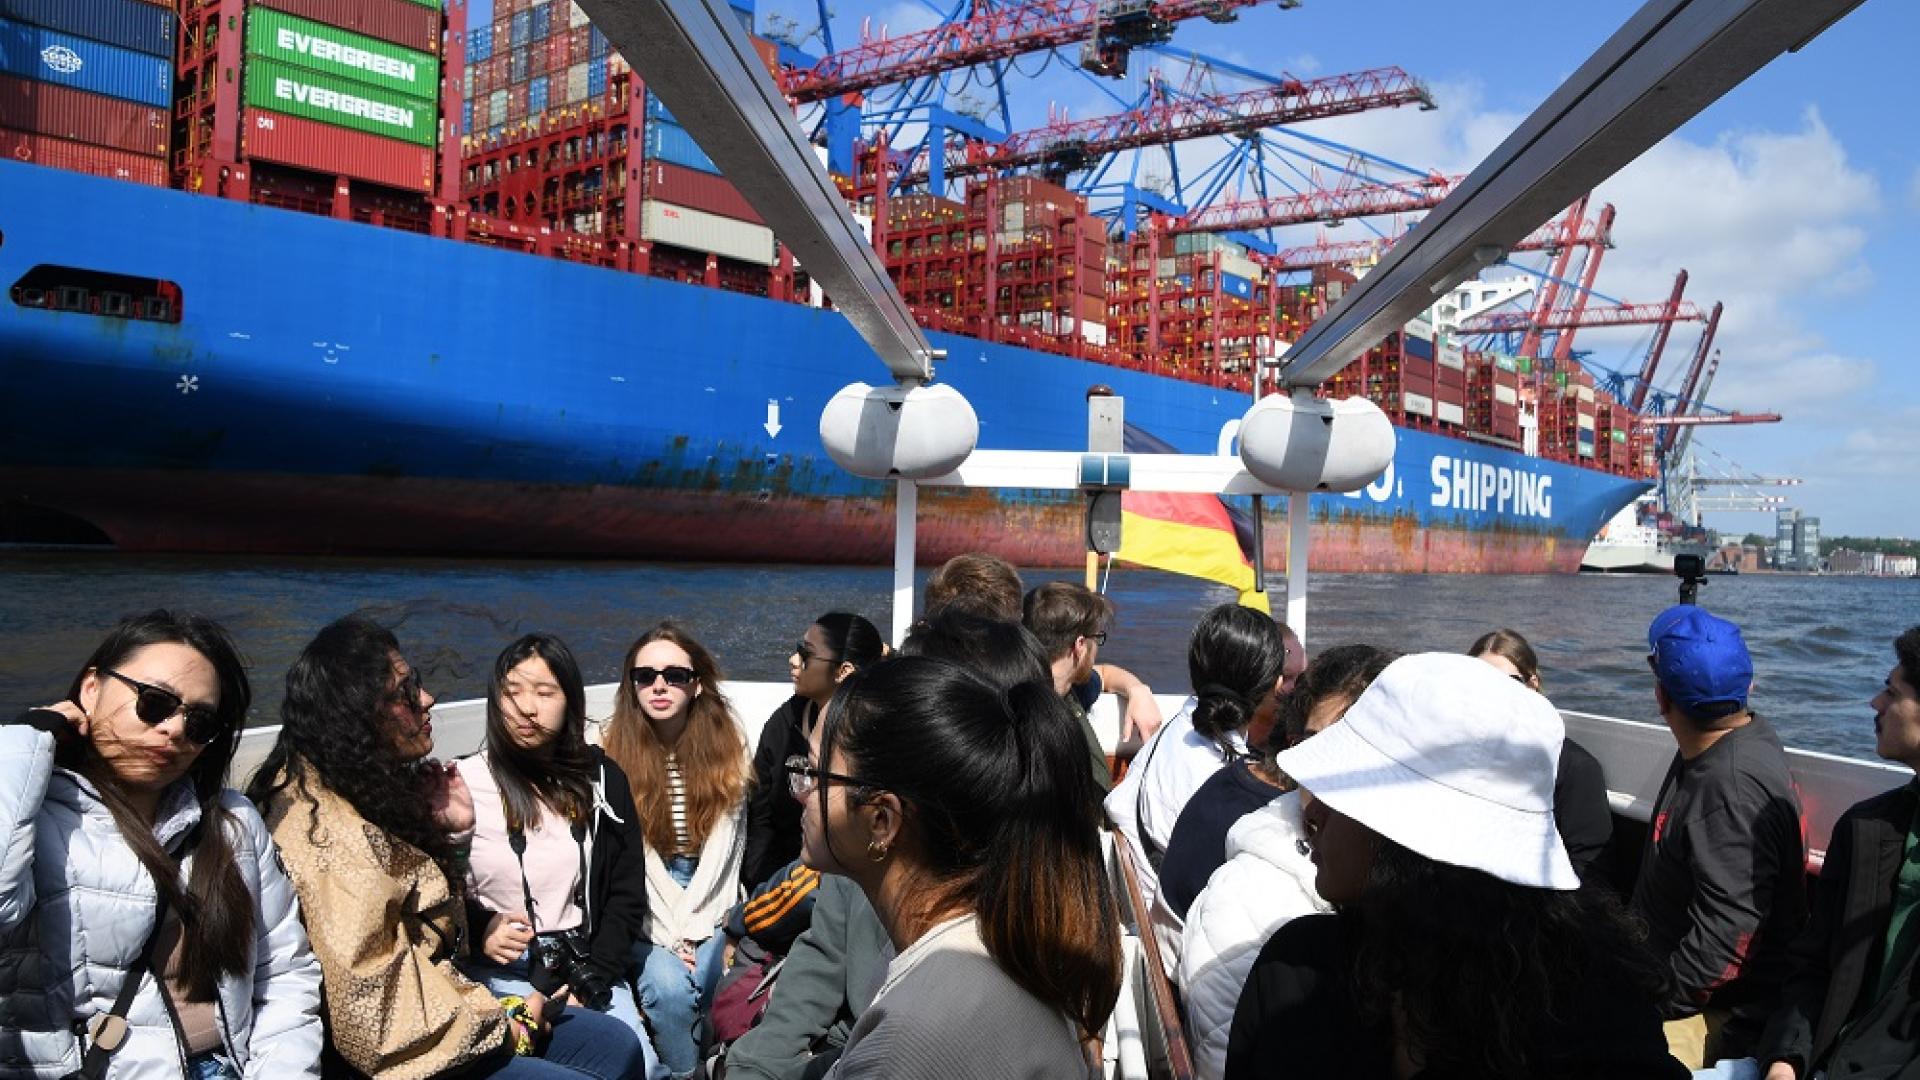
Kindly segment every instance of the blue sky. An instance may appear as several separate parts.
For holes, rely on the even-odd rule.
[[[1871,0],[1800,52],[1777,61],[1600,188],[1597,199],[1617,205],[1616,247],[1606,258],[1597,289],[1624,300],[1664,300],[1680,267],[1691,271],[1690,300],[1727,303],[1718,342],[1723,362],[1711,399],[1722,407],[1783,412],[1783,425],[1705,429],[1695,439],[1722,468],[1805,479],[1788,493],[1797,507],[1822,518],[1825,534],[1920,536],[1920,499],[1913,496],[1908,463],[1920,461],[1920,381],[1909,376],[1916,336],[1906,309],[1920,287],[1920,129],[1899,87],[1920,37],[1920,7],[1897,0]],[[1439,111],[1394,110],[1309,125],[1304,130],[1409,164],[1465,173],[1638,7],[1624,2],[1513,3],[1306,0],[1298,9],[1254,8],[1224,27],[1198,20],[1182,25],[1173,44],[1259,69],[1311,77],[1386,65],[1399,65],[1432,85]],[[1112,111],[1111,100],[1057,63],[1016,88],[1015,126],[1036,125],[1056,106],[1079,118]],[[831,0],[838,45],[854,42],[864,18],[897,33],[930,25],[934,17],[921,0]],[[1638,328],[1582,334],[1579,345],[1610,368],[1636,369],[1649,334]],[[778,13],[809,27],[818,21],[812,2],[762,0],[757,26]],[[1156,64],[1177,80],[1178,65],[1139,53],[1128,78],[1111,85],[1125,97],[1138,92],[1145,71]],[[1773,532],[1769,515],[1715,514],[1707,521],[1725,531]],[[1677,327],[1662,370],[1683,367],[1698,331]],[[1182,168],[1221,152],[1202,144],[1182,149]],[[491,4],[475,0],[476,18]]]

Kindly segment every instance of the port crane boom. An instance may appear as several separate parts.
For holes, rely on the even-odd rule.
[[[1479,315],[1463,322],[1460,332],[1468,334],[1490,334],[1522,332],[1530,328],[1546,330],[1657,324],[1667,322],[1706,322],[1706,316],[1691,302],[1681,301],[1676,309],[1670,312],[1668,303],[1632,303],[1589,308],[1577,313],[1570,309],[1552,312],[1543,317],[1522,313],[1499,312]]]
[[[785,70],[779,80],[781,91],[793,102],[804,104],[1083,41],[1092,47],[1084,65],[1100,74],[1123,75],[1131,48],[1168,42],[1176,23],[1200,16],[1215,22],[1234,22],[1239,10],[1268,1],[1262,0],[1036,0],[1007,6],[978,5],[973,16],[909,34],[868,38],[848,49],[826,55],[809,68]],[[1296,2],[1281,1],[1283,7],[1296,6]]]
[[[1388,183],[1354,184],[1338,188],[1316,189],[1272,198],[1218,202],[1178,218],[1166,231],[1171,235],[1233,231],[1247,231],[1386,214],[1419,212],[1438,206],[1461,178],[1436,175],[1414,180]]]
[[[1306,271],[1322,267],[1355,265],[1375,261],[1405,234],[1392,237],[1372,237],[1343,241],[1324,240],[1283,250],[1267,262],[1269,269],[1278,272]],[[1567,218],[1554,220],[1514,246],[1510,253],[1535,252],[1557,253],[1566,242]],[[1589,247],[1614,247],[1610,227],[1614,219],[1613,206],[1604,206],[1600,219],[1583,221],[1572,243]]]
[[[1271,127],[1412,104],[1432,108],[1432,97],[1423,83],[1396,66],[1305,81],[1289,79],[1280,84],[1231,94],[1172,96],[1137,109],[1084,120],[1064,120],[1013,134],[999,144],[969,142],[965,161],[947,163],[944,172],[950,178],[1040,165],[1059,172],[1079,172],[1106,154],[1221,135],[1248,135]],[[927,180],[925,172],[908,176],[909,186]]]

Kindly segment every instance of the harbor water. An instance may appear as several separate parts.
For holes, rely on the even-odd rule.
[[[57,698],[106,628],[121,614],[157,606],[192,608],[216,617],[233,632],[250,662],[256,692],[252,723],[274,723],[285,669],[321,624],[362,607],[392,626],[431,690],[444,700],[480,696],[494,656],[512,638],[535,629],[559,634],[572,646],[590,683],[615,680],[624,650],[638,633],[662,617],[680,620],[713,649],[732,679],[785,680],[787,653],[815,616],[834,610],[858,611],[887,628],[891,577],[887,568],[586,562],[193,558],[19,550],[0,555],[0,704],[16,710]],[[1660,577],[1401,575],[1318,575],[1310,585],[1309,650],[1366,641],[1399,650],[1464,650],[1480,633],[1505,625],[1526,634],[1541,652],[1547,693],[1564,708],[1656,722],[1644,640],[1647,621],[1676,598],[1675,579]],[[1871,760],[1874,740],[1870,701],[1891,667],[1891,638],[1920,619],[1920,582],[1856,578],[1749,575],[1713,578],[1700,594],[1702,605],[1742,625],[1757,666],[1752,702],[1793,746]],[[1119,616],[1100,659],[1132,668],[1163,694],[1186,689],[1186,638],[1200,611],[1233,597],[1228,590],[1164,573],[1119,568],[1108,583]],[[1073,574],[1052,570],[1026,572],[1027,585]]]

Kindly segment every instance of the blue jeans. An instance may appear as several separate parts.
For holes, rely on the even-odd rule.
[[[633,954],[639,973],[639,1002],[652,1027],[658,1059],[675,1079],[694,1074],[703,1048],[706,1013],[723,972],[725,935],[716,932],[698,946],[692,971],[673,950],[674,943],[637,943]],[[676,856],[666,861],[668,871],[684,887],[690,883],[698,860],[690,856]]]
[[[471,978],[483,984],[497,996],[514,995],[524,997],[531,993],[527,955],[523,956],[512,964],[501,966],[481,956],[460,962],[460,969]],[[646,1037],[646,1030],[636,1006],[632,987],[624,982],[614,984],[610,1002],[603,1014],[621,1021],[637,1036],[645,1065],[644,1075],[650,1080],[665,1080],[667,1074],[656,1058],[652,1044]],[[569,1001],[568,1014],[590,1011],[576,1002]]]
[[[552,1022],[552,1032],[540,1056],[504,1059],[490,1070],[483,1068],[469,1075],[490,1080],[577,1080],[580,1076],[600,1080],[639,1080],[647,1074],[641,1044],[645,1041],[624,1023],[606,1014],[570,1008]]]
[[[186,1080],[239,1080],[239,1072],[222,1056],[216,1053],[209,1053],[194,1057],[187,1062]]]

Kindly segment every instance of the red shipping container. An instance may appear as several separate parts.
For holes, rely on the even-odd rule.
[[[529,96],[529,88],[527,83],[521,83],[511,87],[508,91],[507,122],[513,123],[525,120],[528,114]]]
[[[162,187],[166,183],[167,160],[164,156],[148,156],[30,133],[0,129],[0,159],[32,163],[99,176],[126,180]]]
[[[563,74],[571,63],[570,52],[571,35],[563,32],[550,36],[547,43],[545,61],[547,74]]]
[[[332,26],[352,30],[380,40],[402,44],[414,49],[439,55],[442,15],[440,11],[406,0],[253,0],[261,6],[284,12]]]
[[[729,182],[715,175],[657,160],[649,160],[645,166],[645,198],[652,200],[691,208],[724,217],[756,224],[765,224],[745,199]]]
[[[579,63],[589,58],[591,47],[591,26],[581,26],[568,31],[570,37],[569,54],[571,63]]]
[[[85,92],[56,84],[0,76],[0,127],[146,155],[166,156],[170,124],[168,111],[139,103]]]
[[[424,192],[432,191],[436,156],[432,149],[277,113],[250,109],[243,114],[241,153],[247,157],[293,166],[332,176],[344,176],[409,191]]]

